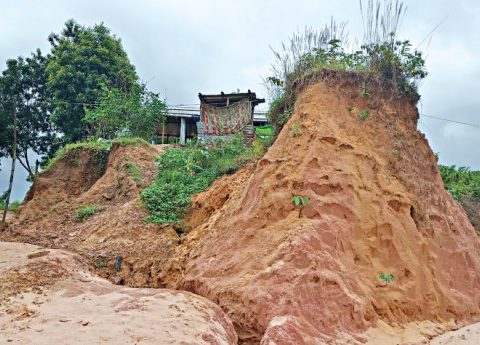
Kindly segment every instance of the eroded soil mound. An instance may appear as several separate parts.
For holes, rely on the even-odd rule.
[[[461,206],[445,191],[434,157],[426,139],[416,128],[418,113],[414,101],[388,98],[378,90],[369,90],[368,95],[361,95],[360,88],[347,80],[328,85],[320,81],[299,93],[293,115],[273,145],[251,174],[244,172],[219,180],[207,191],[196,196],[190,217],[191,231],[168,264],[169,271],[161,275],[168,287],[185,289],[206,297],[220,305],[232,319],[242,343],[283,344],[306,344],[339,342],[362,343],[368,340],[362,333],[382,320],[389,324],[426,320],[441,323],[454,319],[464,322],[478,320],[480,313],[480,241]],[[292,196],[307,197],[307,205],[293,206]]]
[[[140,191],[154,181],[157,171],[155,159],[161,152],[157,147],[144,144],[126,146],[114,145],[105,160],[99,159],[99,151],[85,149],[73,151],[37,178],[26,198],[24,205],[19,208],[15,218],[4,232],[0,232],[0,238],[8,241],[25,242],[53,248],[69,249],[88,257],[91,265],[97,269],[99,274],[117,283],[137,287],[149,286],[156,287],[161,286],[157,277],[161,260],[167,256],[180,239],[172,227],[145,223],[144,219],[147,215],[139,198]],[[96,213],[82,221],[75,218],[76,211],[85,206],[95,207]]]
[[[237,338],[231,322],[219,307],[205,299],[190,293],[159,289],[136,289],[117,286],[88,272],[87,266],[79,256],[63,250],[48,249],[27,244],[0,242],[0,336],[1,342],[17,344],[195,344],[236,344]]]

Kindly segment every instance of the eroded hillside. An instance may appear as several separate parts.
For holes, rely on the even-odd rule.
[[[143,222],[146,215],[139,199],[139,192],[153,181],[156,171],[154,159],[160,152],[148,145],[111,147],[104,167],[95,160],[96,153],[86,150],[65,157],[38,178],[16,218],[1,235],[0,239],[37,244],[45,247],[69,249],[82,255],[99,274],[119,284],[186,290],[207,298],[220,306],[232,321],[241,344],[358,344],[382,339],[381,330],[429,323],[429,327],[417,330],[417,342],[462,324],[480,320],[480,241],[462,208],[445,190],[432,152],[424,135],[417,131],[417,99],[399,98],[373,83],[360,86],[352,73],[330,73],[319,74],[307,85],[298,89],[294,112],[273,145],[262,159],[218,180],[207,190],[194,196],[191,208],[183,222],[188,235],[179,236],[174,225],[159,226]],[[83,221],[75,220],[75,213],[84,205],[93,205],[99,209]],[[359,91],[366,86],[368,95]]]
[[[193,229],[172,259],[171,272],[164,277],[167,286],[191,291],[215,301],[231,316],[242,343],[283,344],[307,344],[345,340],[365,342],[361,333],[381,320],[391,324],[406,324],[412,321],[430,320],[440,324],[448,320],[466,322],[478,319],[480,311],[480,242],[464,211],[444,189],[433,154],[424,136],[416,130],[418,115],[416,101],[407,98],[397,99],[372,85],[367,97],[360,95],[360,86],[347,74],[331,78],[327,75],[298,93],[294,113],[274,144],[249,177],[241,174],[225,179],[195,198],[191,214]],[[293,196],[307,197],[308,204],[295,207],[291,201]],[[227,200],[217,208],[214,200]],[[361,119],[359,114],[368,111],[369,117]],[[227,187],[236,180],[234,192]],[[198,221],[198,214],[205,215],[203,221]],[[205,208],[215,210],[205,214]]]

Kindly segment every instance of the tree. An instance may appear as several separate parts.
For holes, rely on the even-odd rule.
[[[47,79],[45,69],[49,58],[42,55],[39,49],[29,57],[25,59],[21,57],[7,61],[7,67],[0,78],[0,120],[5,124],[0,131],[0,155],[13,157],[14,150],[18,161],[29,174],[29,178],[33,179],[38,167],[38,160],[35,167],[30,161],[29,155],[33,152],[44,159],[56,149],[60,140],[54,127],[50,122],[51,106],[51,95],[47,92],[46,83]],[[11,115],[15,109],[15,118]]]
[[[116,38],[103,23],[88,27],[84,27],[72,20],[65,22],[65,27],[60,34],[51,34],[49,40],[52,46],[51,58],[47,66],[48,82],[48,87],[54,98],[54,109],[52,120],[64,134],[67,142],[79,141],[88,135],[88,122],[81,121],[85,114],[85,105],[95,105],[100,99],[103,93],[102,84],[110,88],[117,88],[125,92],[129,92],[137,86],[138,77],[135,70],[122,46],[120,39]]]
[[[2,118],[6,120],[2,135],[2,141],[5,145],[4,151],[8,153],[12,158],[11,169],[8,188],[6,192],[4,212],[3,211],[2,222],[5,222],[9,204],[12,188],[15,170],[15,166],[17,155],[17,100],[20,87],[21,77],[21,72],[16,60],[10,60],[6,62],[8,67],[6,71],[2,73],[2,77],[0,80],[0,113],[2,113]],[[8,138],[11,132],[12,138]]]
[[[148,91],[145,85],[141,85],[126,93],[117,88],[110,89],[105,88],[104,92],[99,101],[99,106],[86,107],[86,114],[83,121],[91,125],[91,134],[96,137],[111,138],[118,136],[130,136],[141,137],[148,141],[156,134],[160,126],[165,120],[167,112],[167,107],[165,102],[159,99],[158,94]]]

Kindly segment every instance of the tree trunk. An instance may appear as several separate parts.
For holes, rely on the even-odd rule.
[[[6,219],[6,217],[8,210],[12,188],[14,177],[15,168],[17,152],[17,126],[16,105],[16,101],[14,102],[13,115],[14,124],[13,133],[13,142],[12,163],[10,176],[9,185],[7,192],[5,203],[5,206],[3,214],[2,221],[4,223]]]
[[[34,173],[31,168],[29,164],[28,160],[26,157],[25,164],[22,160],[20,155],[17,155],[17,159],[18,161],[27,172],[29,176],[28,176],[31,181],[33,181],[34,177],[35,177]]]

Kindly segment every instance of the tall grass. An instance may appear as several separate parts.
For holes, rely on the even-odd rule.
[[[282,44],[279,50],[272,49],[274,53],[274,61],[271,67],[272,75],[264,79],[273,106],[284,112],[280,114],[273,109],[269,112],[270,120],[279,128],[282,124],[276,120],[281,119],[284,123],[295,102],[296,86],[300,85],[309,80],[311,76],[320,71],[328,70],[354,72],[358,75],[358,80],[364,83],[368,81],[375,81],[384,88],[389,89],[400,95],[412,96],[418,99],[417,89],[419,81],[426,77],[425,62],[421,52],[412,49],[411,44],[408,40],[398,40],[398,33],[407,8],[402,1],[394,0],[366,0],[366,4],[360,1],[360,10],[363,21],[364,30],[363,39],[360,45],[356,44],[350,46],[346,23],[338,23],[332,18],[329,24],[320,30],[310,28],[294,33],[287,42]],[[283,105],[279,105],[278,100],[283,101]]]

